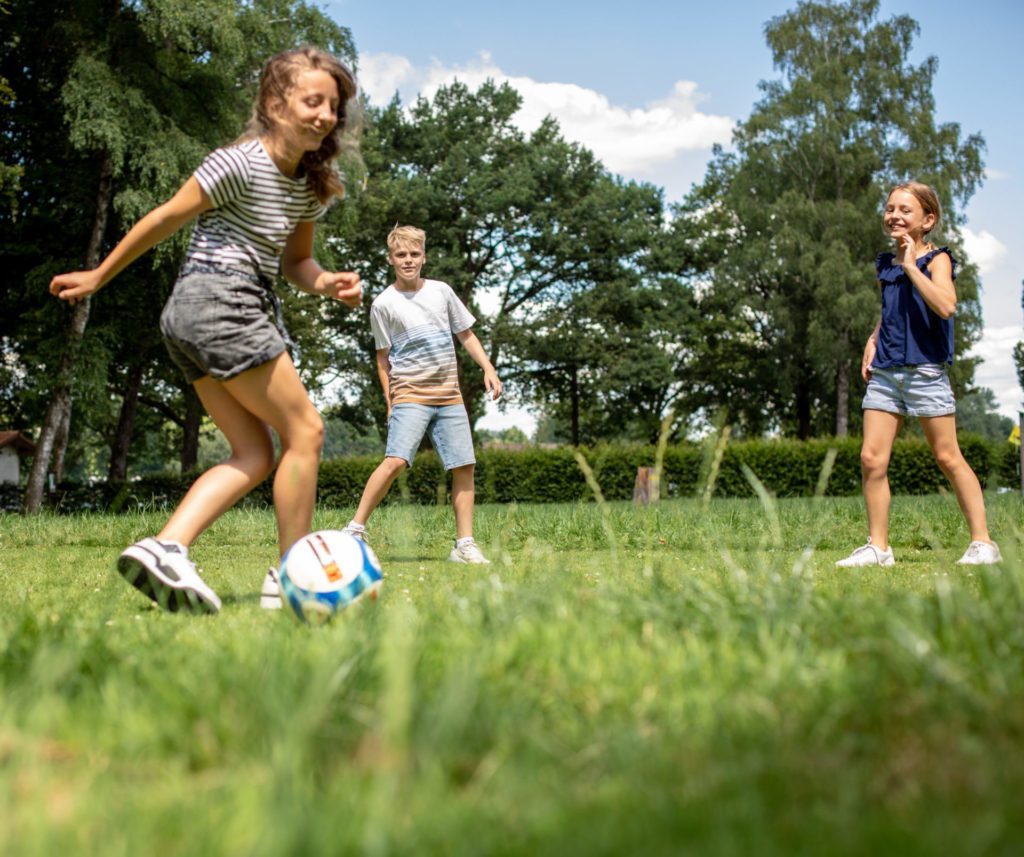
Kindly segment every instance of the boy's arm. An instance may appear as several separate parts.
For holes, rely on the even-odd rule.
[[[470,328],[455,334],[470,356],[483,369],[485,388],[491,395],[493,401],[499,398],[503,390],[503,386],[493,366],[487,356],[478,338]]]
[[[378,375],[382,386],[387,407],[387,416],[390,417],[392,406],[391,406],[389,373],[390,365],[389,358],[390,348],[376,350],[376,363]]]

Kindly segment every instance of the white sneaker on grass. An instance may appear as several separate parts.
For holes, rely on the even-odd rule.
[[[895,564],[894,554],[891,547],[884,551],[871,544],[870,539],[866,544],[856,549],[847,557],[836,562],[836,567],[891,566]]]
[[[264,609],[282,609],[282,602],[279,582],[276,569],[271,567],[268,571],[264,579],[261,590],[260,607]]]
[[[195,564],[188,559],[188,549],[176,542],[162,542],[154,538],[146,538],[125,549],[117,561],[117,570],[125,579],[162,608],[172,611],[218,613],[222,605],[219,597],[202,579]]]
[[[365,527],[357,525],[353,522],[349,522],[342,530],[343,533],[350,535],[366,543],[366,531]]]
[[[958,561],[957,565],[989,565],[999,563],[1002,559],[998,546],[993,543],[975,540],[971,542],[965,553]]]
[[[482,553],[479,547],[472,538],[460,544],[457,541],[448,558],[449,562],[468,564],[490,564],[490,562]]]

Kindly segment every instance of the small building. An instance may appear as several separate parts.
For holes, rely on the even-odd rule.
[[[25,456],[32,456],[35,452],[35,444],[25,435],[19,431],[0,431],[0,485],[7,484],[20,485],[20,459]]]

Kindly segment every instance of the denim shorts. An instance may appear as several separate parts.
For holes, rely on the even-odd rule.
[[[429,430],[434,447],[441,459],[445,470],[451,470],[455,468],[475,463],[470,425],[464,405],[432,406],[410,403],[400,403],[393,406],[388,423],[388,435],[385,456],[404,459],[411,467],[414,456],[425,433]]]
[[[891,367],[887,369],[873,368],[862,405],[863,409],[880,410],[904,416],[923,417],[945,416],[955,413],[955,401],[949,380],[947,367],[939,364],[921,364],[914,366]]]
[[[185,264],[160,317],[160,330],[171,357],[190,383],[207,375],[219,381],[229,380],[247,370],[272,360],[286,350],[285,332],[269,313],[274,310],[273,293],[269,286],[255,276],[244,271],[218,268],[206,265]]]

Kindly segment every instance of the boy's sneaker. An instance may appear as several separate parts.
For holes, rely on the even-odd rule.
[[[894,554],[891,547],[884,551],[871,544],[870,539],[866,544],[856,549],[847,557],[836,562],[836,567],[891,566],[895,564]]]
[[[352,536],[366,543],[366,532],[365,527],[355,527],[351,522],[343,528],[341,532]]]
[[[958,565],[989,565],[999,563],[1002,559],[998,546],[993,543],[981,541],[972,541],[964,554],[957,562]]]
[[[473,539],[469,539],[460,546],[457,541],[455,546],[448,557],[448,561],[457,563],[470,564],[490,564],[490,562],[482,553],[480,549]]]
[[[154,538],[146,538],[128,547],[120,556],[117,563],[117,570],[125,579],[162,608],[172,612],[200,612],[217,613],[221,607],[221,601],[214,591],[203,581],[194,563],[188,560],[188,549],[174,542],[161,542]]]
[[[260,607],[264,609],[282,609],[282,603],[279,582],[276,569],[271,567],[268,571],[262,585],[260,601]]]

